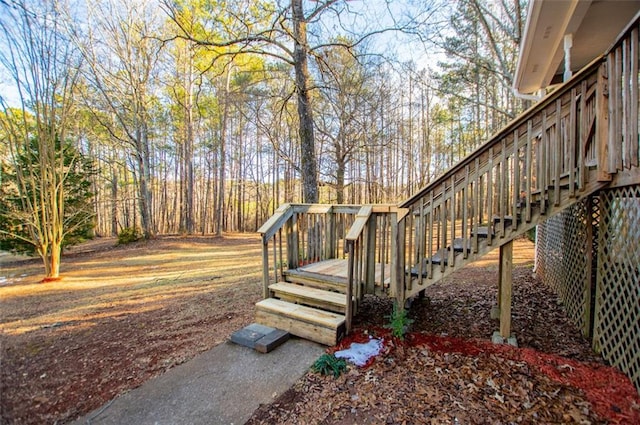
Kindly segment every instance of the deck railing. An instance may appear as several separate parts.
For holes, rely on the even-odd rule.
[[[361,206],[347,205],[305,204],[282,204],[274,214],[258,231],[262,236],[263,254],[263,288],[264,296],[268,297],[268,287],[270,283],[281,280],[285,271],[291,269],[329,259],[338,258],[346,258],[344,242],[346,234],[351,226]]]
[[[552,215],[611,181],[613,173],[638,164],[638,52],[637,23],[609,53],[595,61],[500,131],[494,137],[439,178],[401,205],[411,211],[406,217],[399,243],[406,246],[403,269],[411,272],[412,279],[407,275],[405,297],[414,295],[428,283],[453,271],[460,262],[467,263],[494,246],[499,246],[532,227],[540,220]]]
[[[353,303],[347,306],[346,319],[347,333],[351,328],[351,319],[356,312],[363,294],[391,294],[394,298],[398,292],[403,290],[397,286],[404,274],[401,268],[403,264],[400,260],[403,254],[402,248],[398,241],[399,230],[398,225],[404,218],[408,210],[392,205],[364,205],[360,209],[351,228],[347,234],[345,247],[348,254],[348,270],[347,299],[354,299]]]

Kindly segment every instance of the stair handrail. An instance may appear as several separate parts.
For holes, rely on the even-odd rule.
[[[413,274],[407,281],[406,296],[411,296],[423,287],[411,287],[413,278],[420,282],[443,277],[453,271],[456,261],[469,262],[516,234],[520,234],[534,226],[538,217],[551,215],[563,208],[568,199],[576,200],[607,184],[611,179],[610,153],[614,146],[607,146],[611,129],[607,127],[607,108],[611,109],[609,95],[616,83],[612,84],[607,74],[608,55],[601,55],[540,101],[511,121],[488,140],[444,173],[399,205],[412,211],[399,226],[406,229],[405,237],[400,240],[408,255],[400,256],[399,270]],[[489,236],[481,249],[478,234],[485,233]],[[454,245],[461,249],[463,256],[458,258]]]

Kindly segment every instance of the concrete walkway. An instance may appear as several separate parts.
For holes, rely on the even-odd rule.
[[[323,346],[297,338],[293,338],[268,354],[261,354],[250,349],[229,342],[221,344],[191,360],[168,371],[164,374],[117,398],[77,421],[73,424],[150,424],[157,425],[180,424],[244,424],[260,404],[269,403],[293,385],[325,350]]]

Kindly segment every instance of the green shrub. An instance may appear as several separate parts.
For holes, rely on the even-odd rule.
[[[316,360],[312,367],[313,371],[321,374],[322,375],[327,375],[332,374],[336,378],[340,376],[342,372],[346,371],[347,365],[345,360],[336,358],[334,354],[324,354]]]
[[[531,242],[535,242],[536,232],[537,227],[534,227],[532,228],[526,232],[527,237]]]
[[[390,322],[384,327],[391,329],[392,336],[404,340],[404,337],[409,327],[413,322],[413,320],[408,318],[408,314],[407,310],[399,308],[397,302],[394,302],[392,314],[384,317]]]
[[[141,235],[137,228],[125,227],[119,232],[118,237],[118,244],[123,245],[121,244],[126,244],[131,243],[137,241],[141,239]]]

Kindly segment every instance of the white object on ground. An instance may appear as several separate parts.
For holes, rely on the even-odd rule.
[[[366,343],[352,343],[348,349],[338,351],[334,354],[336,358],[343,358],[358,366],[362,366],[366,364],[369,359],[379,354],[383,347],[383,341],[378,339],[371,339]]]

